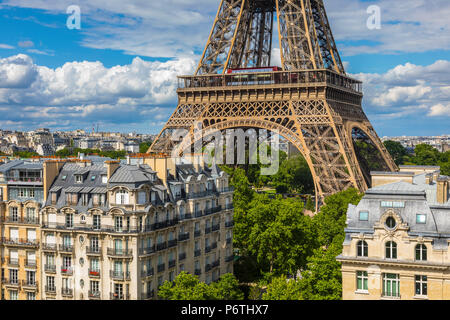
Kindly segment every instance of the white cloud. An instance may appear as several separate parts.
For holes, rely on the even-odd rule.
[[[13,49],[16,47],[6,44],[0,44],[0,49]]]
[[[450,117],[450,104],[445,104],[447,105],[442,104],[438,104],[433,106],[432,106],[428,115],[433,117],[438,116],[446,116]]]
[[[29,48],[34,46],[34,43],[32,41],[26,40],[28,41],[22,41],[18,42],[18,46],[22,48]]]
[[[193,73],[195,63],[194,59],[182,58],[165,62],[147,62],[136,56],[129,65],[119,65],[109,68],[105,67],[101,62],[69,62],[58,68],[54,69],[43,66],[36,65],[30,57],[25,54],[21,54],[0,60],[0,108],[8,108],[8,112],[1,112],[7,120],[34,123],[46,122],[50,119],[57,120],[55,126],[69,120],[74,127],[79,123],[98,121],[113,123],[130,123],[147,121],[158,122],[163,122],[167,120],[176,104],[177,75]]]
[[[374,114],[375,117],[385,115],[394,116],[409,116],[413,115],[420,116],[424,115],[433,116],[449,116],[448,111],[448,102],[450,99],[450,61],[439,60],[432,64],[427,66],[420,66],[409,63],[397,66],[383,74],[371,73],[373,74],[364,73],[352,75],[363,82],[365,97],[364,102],[368,112]]]
[[[0,88],[28,88],[35,80],[37,76],[37,69],[35,65],[33,65],[31,58],[26,55],[20,54],[8,58],[0,59]],[[0,102],[1,100],[1,93],[0,95]]]

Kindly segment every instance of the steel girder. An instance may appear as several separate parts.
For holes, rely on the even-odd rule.
[[[222,0],[200,63],[195,74],[210,74],[225,73],[227,69],[232,68],[261,67],[270,66],[271,60],[273,28],[274,18],[277,18],[282,65],[284,70],[319,69],[332,69],[342,74],[346,74],[336,46],[322,0]]]

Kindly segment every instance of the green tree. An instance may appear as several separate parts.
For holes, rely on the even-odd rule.
[[[313,219],[318,235],[318,240],[320,244],[327,247],[332,243],[334,238],[339,235],[343,236],[345,226],[347,209],[350,203],[356,205],[362,198],[363,194],[360,194],[359,191],[353,188],[350,188],[346,190],[327,197],[324,199],[325,204],[321,207],[319,212]]]
[[[401,143],[395,141],[389,140],[388,140],[384,142],[384,144],[386,148],[392,157],[394,161],[397,165],[402,165],[405,159],[405,158],[408,154],[406,150]]]
[[[302,278],[299,283],[302,299],[307,300],[340,300],[342,297],[342,283],[341,264],[335,259],[342,251],[342,244],[345,236],[337,235],[327,249],[321,248],[316,249],[311,257],[308,258],[307,270],[302,272]]]
[[[441,174],[443,175],[450,176],[450,160],[449,162],[441,163],[440,168],[441,166]]]
[[[312,200],[311,196],[308,196],[305,206],[305,209],[309,210],[314,212],[315,210],[315,205],[313,201]]]
[[[220,300],[243,300],[244,296],[243,292],[239,288],[239,283],[235,276],[230,273],[222,275],[218,282],[214,282],[209,286],[211,294],[215,299]]]
[[[431,146],[427,144],[420,144],[416,146],[414,151],[415,155],[412,159],[413,163],[417,165],[438,165],[439,155],[439,151]]]
[[[13,153],[13,156],[21,158],[31,158],[36,156],[40,156],[39,154],[35,152],[23,151],[18,151]]]
[[[246,234],[240,236],[245,239],[247,252],[256,258],[262,269],[267,265],[269,275],[294,274],[301,268],[305,266],[307,256],[311,254],[312,250],[315,246],[315,235],[311,218],[302,214],[303,210],[303,202],[296,199],[284,199],[279,196],[275,199],[271,199],[265,194],[259,194],[254,196],[251,206],[245,218],[247,223]]]
[[[306,161],[302,155],[297,155],[281,162],[279,170],[277,174],[272,177],[272,184],[276,187],[277,193],[285,193],[289,192],[291,193],[295,192],[300,193],[314,193],[314,182],[308,165]]]
[[[152,142],[150,141],[146,141],[141,143],[140,142],[139,151],[141,153],[147,153],[147,152],[150,147]]]
[[[226,274],[221,277],[218,282],[215,282],[209,285],[203,282],[200,282],[197,276],[187,273],[183,271],[177,276],[173,282],[165,281],[163,285],[159,287],[158,296],[163,299],[170,300],[242,300],[244,296],[243,295],[239,288],[239,284],[235,277],[231,274]]]
[[[262,300],[302,300],[301,288],[300,287],[300,282],[294,279],[287,279],[286,276],[279,276],[281,277],[276,277],[272,279],[271,283],[267,284],[267,290],[262,296]]]

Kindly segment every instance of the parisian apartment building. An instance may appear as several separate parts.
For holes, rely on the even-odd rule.
[[[233,249],[232,244],[233,218],[232,189],[229,185],[229,176],[216,166],[208,167],[198,161],[184,163],[165,156],[140,156],[121,161],[105,160],[98,157],[90,159],[53,160],[28,162],[20,160],[7,161],[0,166],[1,296],[2,300],[68,299],[77,300],[134,300],[157,299],[157,288],[166,281],[172,281],[182,270],[197,275],[201,281],[208,283],[216,281],[224,274],[233,272]]]
[[[415,166],[401,166],[398,173],[372,172],[372,188],[367,191],[358,206],[349,205],[342,254],[336,258],[342,265],[343,300],[377,300],[381,299],[396,300],[450,300],[450,257],[449,253],[450,233],[450,222],[449,177],[440,175],[439,167]]]

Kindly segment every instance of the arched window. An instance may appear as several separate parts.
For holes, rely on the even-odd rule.
[[[387,243],[386,241],[386,258],[389,259],[397,259],[397,245],[396,243],[392,241],[388,241]]]
[[[360,257],[368,257],[368,246],[366,241],[360,240],[362,241],[358,241],[357,246],[357,256]]]
[[[415,248],[415,259],[419,261],[426,261],[427,259],[427,249],[425,245],[423,244],[417,244]]]

